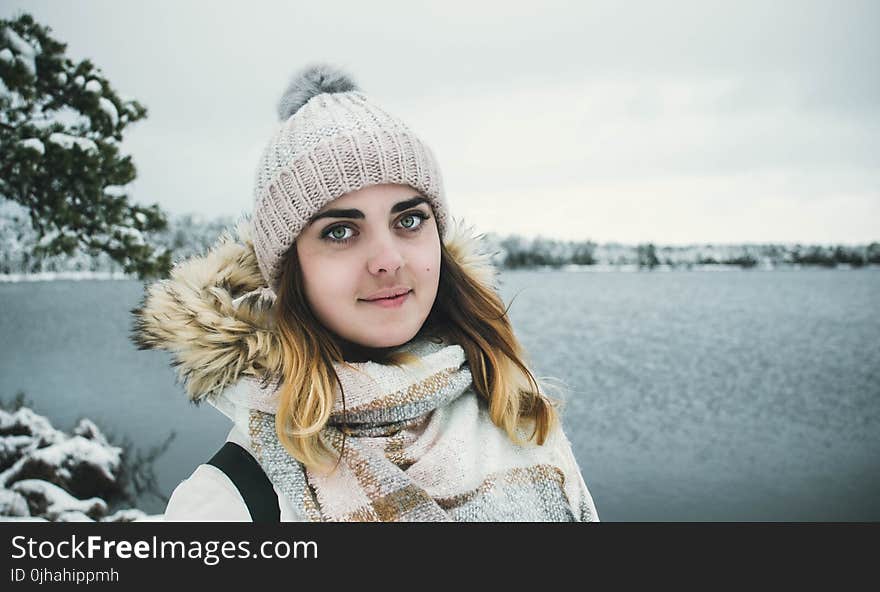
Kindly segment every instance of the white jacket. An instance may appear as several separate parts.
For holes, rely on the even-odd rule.
[[[163,516],[165,521],[185,521],[206,522],[210,521],[247,522],[252,521],[249,511],[236,486],[222,470],[210,464],[200,464],[189,477],[179,483],[172,493]],[[273,485],[279,504],[281,521],[292,521],[293,511],[286,497]],[[248,439],[237,427],[233,427],[225,440],[235,442],[250,452]]]

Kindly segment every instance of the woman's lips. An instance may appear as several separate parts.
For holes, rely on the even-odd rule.
[[[374,300],[364,300],[364,302],[386,308],[396,308],[402,305],[411,293],[411,291],[394,298],[385,298]]]

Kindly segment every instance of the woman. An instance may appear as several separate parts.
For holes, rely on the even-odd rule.
[[[253,214],[203,256],[176,264],[169,279],[152,284],[136,314],[135,340],[139,347],[171,350],[191,401],[208,401],[234,421],[224,449],[242,451],[245,462],[202,464],[172,492],[165,514],[166,520],[254,520],[272,505],[281,521],[596,521],[597,513],[561,425],[557,402],[544,395],[526,365],[495,285],[495,272],[477,237],[450,220],[439,169],[432,151],[405,124],[376,105],[344,73],[324,64],[305,68],[293,78],[279,105],[281,124],[264,151],[257,173]],[[260,477],[266,481],[263,498],[252,491]],[[260,476],[247,483],[241,475],[255,467]]]

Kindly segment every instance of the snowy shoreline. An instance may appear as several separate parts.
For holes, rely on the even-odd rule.
[[[866,269],[880,269],[880,265],[871,264],[859,267],[842,264],[832,267],[794,264],[790,265],[758,265],[750,268],[732,264],[695,264],[689,266],[660,264],[653,267],[650,271],[657,272],[685,271],[698,272],[741,271],[789,271],[812,270],[833,270],[844,271]],[[90,271],[66,271],[62,272],[43,272],[35,274],[0,274],[0,283],[44,282],[49,281],[90,281],[137,280],[136,276],[122,272]],[[580,265],[569,264],[557,267],[551,266],[541,266],[514,268],[501,268],[501,272],[532,271],[546,272],[551,271],[560,271],[572,273],[630,273],[649,270],[633,264],[610,265],[606,264]]]
[[[0,409],[0,521],[83,522],[111,522],[162,521],[163,514],[148,515],[140,509],[123,506],[129,497],[126,487],[124,449],[111,444],[97,426],[89,419],[81,419],[70,435],[54,428],[48,419],[24,405],[13,411]]]
[[[67,271],[65,272],[43,272],[35,274],[0,274],[0,283],[38,282],[47,281],[66,280],[70,281],[107,280],[125,280],[136,279],[136,277],[120,272],[92,271]]]

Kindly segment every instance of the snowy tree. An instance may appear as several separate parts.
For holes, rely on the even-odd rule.
[[[579,265],[592,265],[596,263],[594,255],[597,244],[591,241],[587,241],[576,244],[571,257],[571,263]]]
[[[35,257],[85,252],[91,255],[105,253],[125,271],[143,277],[165,273],[170,266],[171,252],[151,246],[144,235],[167,228],[166,218],[157,205],[143,206],[128,203],[126,185],[136,178],[136,170],[130,156],[121,154],[119,148],[125,127],[146,117],[147,110],[136,101],[120,98],[100,71],[88,59],[75,63],[65,56],[66,45],[52,38],[50,29],[37,23],[26,13],[11,20],[0,20],[0,198],[17,202],[27,208],[37,239],[32,248]]]
[[[659,260],[656,255],[656,249],[654,243],[649,243],[645,244],[641,244],[637,246],[637,255],[639,267],[646,267],[652,269],[659,264]]]

